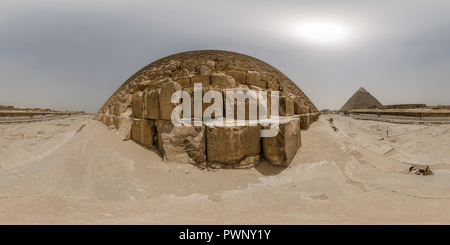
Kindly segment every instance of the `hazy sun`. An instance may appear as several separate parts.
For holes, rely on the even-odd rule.
[[[295,30],[300,37],[306,41],[319,44],[334,44],[341,43],[347,40],[349,36],[349,32],[347,28],[343,25],[338,23],[321,21],[313,21],[301,23],[295,27]]]

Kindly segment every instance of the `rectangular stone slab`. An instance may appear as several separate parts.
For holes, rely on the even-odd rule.
[[[223,89],[232,88],[236,87],[236,83],[234,78],[233,77],[222,74],[214,74],[212,75],[211,76],[211,85],[216,85]]]
[[[248,71],[246,75],[246,82],[248,85],[252,85],[257,86],[266,90],[267,86],[266,82],[261,80],[261,76],[260,73],[253,71]]]
[[[272,164],[286,167],[290,164],[292,160],[301,146],[301,136],[300,123],[298,118],[294,118],[287,121],[280,121],[278,134],[274,137],[262,137],[262,143],[263,157],[267,160]]]
[[[300,115],[300,126],[302,130],[307,130],[310,126],[311,123],[310,120],[311,117],[308,115],[302,114],[304,115]]]
[[[143,92],[141,91],[137,91],[139,92],[135,92],[132,97],[132,116],[135,118],[142,118],[143,99],[142,101]]]
[[[227,75],[228,75],[234,78],[237,83],[244,84],[246,83],[246,72],[244,71],[227,71]]]
[[[155,131],[154,126],[154,122],[150,120],[144,120],[146,119],[142,120],[133,120],[131,127],[131,139],[137,143],[138,143],[144,146],[151,148],[154,146],[154,137]]]
[[[145,99],[146,107],[146,118],[153,119],[159,119],[160,114],[159,95],[159,89],[157,88],[153,89],[152,89],[146,92],[146,101]]]
[[[290,97],[286,96],[280,96],[279,99],[279,115],[282,116],[293,116],[294,114],[294,105],[293,101]]]
[[[209,75],[201,76],[203,75],[199,75],[191,77],[191,86],[193,87],[195,83],[201,83],[203,87],[204,86],[207,86],[211,84],[211,77]]]
[[[167,82],[162,85],[161,90],[159,95],[160,117],[158,118],[166,120],[171,120],[171,118],[172,110],[179,104],[175,103],[171,103],[171,99],[173,94],[177,91],[181,91],[182,89],[181,85],[175,82]]]
[[[206,136],[207,160],[211,162],[217,162],[225,164],[238,164],[242,160],[249,156],[255,156],[260,154],[261,150],[260,130],[262,126],[259,125],[255,126],[240,126],[228,127],[224,126],[220,127],[210,126],[206,126]]]

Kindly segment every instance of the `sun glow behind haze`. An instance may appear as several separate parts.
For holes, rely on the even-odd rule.
[[[350,30],[344,25],[337,22],[327,21],[306,21],[295,25],[294,30],[295,34],[300,38],[305,41],[310,43],[322,45],[333,45],[340,44],[344,43],[350,39]]]

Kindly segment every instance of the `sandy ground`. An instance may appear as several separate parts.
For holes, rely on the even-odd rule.
[[[307,131],[302,131],[302,145],[289,168],[274,167],[264,162],[254,169],[206,171],[187,164],[163,163],[158,152],[145,149],[131,141],[123,141],[104,125],[85,116],[51,121],[15,124],[0,124],[0,224],[7,224],[450,224],[450,124],[434,125],[409,125],[357,120],[347,117],[333,116],[338,131],[334,132],[327,120],[330,116],[325,114]],[[435,175],[423,176],[404,174],[410,165],[404,163],[429,164]]]

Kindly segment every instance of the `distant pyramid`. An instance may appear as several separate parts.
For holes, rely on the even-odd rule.
[[[376,106],[382,106],[382,104],[365,89],[362,87],[356,91],[353,95],[344,105],[340,110],[340,111],[345,112],[355,109],[364,109]]]

